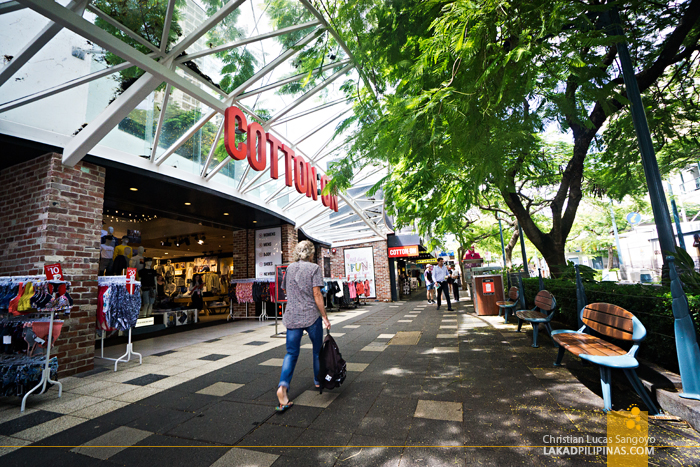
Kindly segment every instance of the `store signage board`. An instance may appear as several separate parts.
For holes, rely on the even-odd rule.
[[[285,276],[288,265],[277,265],[275,268],[275,277],[276,299],[276,303],[287,303],[286,292],[282,287],[282,284]]]
[[[64,280],[63,277],[62,269],[60,264],[57,263],[55,264],[44,265],[44,269],[47,280],[61,281]]]
[[[414,262],[417,264],[437,264],[438,260],[435,258],[428,258],[426,259],[419,259]]]
[[[282,251],[281,226],[274,228],[255,230],[255,247],[256,269],[256,278],[270,278],[275,276],[275,266],[282,263]]]
[[[376,298],[376,289],[374,272],[373,251],[373,247],[364,247],[360,248],[346,248],[344,251],[345,277],[349,281],[364,281],[368,280],[370,283],[370,295],[364,295],[368,298]]]
[[[225,147],[229,156],[235,160],[247,159],[251,169],[258,171],[266,170],[269,158],[270,164],[270,177],[275,180],[279,178],[279,167],[280,153],[283,153],[285,184],[289,187],[294,186],[299,193],[316,201],[330,179],[325,174],[319,177],[315,168],[300,155],[296,155],[294,150],[281,143],[277,138],[270,133],[266,133],[261,125],[256,122],[248,122],[243,112],[234,105],[225,109],[224,134]],[[337,195],[320,195],[322,204],[333,211],[338,212],[338,206]],[[247,137],[246,142],[240,142],[236,147],[236,138],[237,130],[239,134],[246,133]]]
[[[415,257],[419,256],[419,249],[418,245],[413,245],[409,246],[393,247],[388,248],[388,258],[411,257]]]

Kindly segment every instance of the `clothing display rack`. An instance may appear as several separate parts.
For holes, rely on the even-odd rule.
[[[51,349],[53,342],[53,330],[55,313],[62,311],[69,314],[71,306],[66,306],[59,308],[40,308],[23,316],[7,319],[26,322],[35,321],[31,318],[44,317],[48,316],[49,327],[48,332],[48,337],[46,341],[46,352],[44,357],[43,367],[39,384],[24,394],[21,405],[21,413],[25,410],[27,398],[33,393],[41,388],[37,395],[43,394],[46,390],[48,384],[57,384],[59,389],[58,397],[62,397],[62,384],[56,380],[51,379]],[[43,282],[47,282],[45,275],[37,275],[33,276],[16,276],[0,278],[0,284],[5,285],[9,283],[27,283],[31,282],[38,285]],[[3,361],[0,360],[0,366],[17,363],[16,358]],[[70,287],[70,282],[66,281],[51,280],[51,284],[65,284]],[[54,366],[57,373],[57,359]],[[35,291],[39,288],[35,286]]]
[[[257,319],[262,322],[262,321],[270,319],[267,313],[267,301],[262,301],[262,313],[258,316],[249,316],[249,310],[248,308],[249,302],[245,302],[245,307],[246,309],[245,316],[234,316],[233,300],[229,300],[229,305],[230,309],[227,317],[227,321],[231,321],[235,319]],[[238,284],[262,282],[274,283],[274,278],[253,278],[251,279],[231,279],[228,284]]]
[[[133,345],[131,340],[132,336],[132,330],[131,326],[128,330],[128,339],[125,354],[118,358],[117,359],[104,357],[104,339],[105,333],[103,330],[101,341],[101,354],[99,358],[115,362],[114,367],[114,371],[116,372],[119,361],[126,363],[130,361],[133,355],[137,355],[139,358],[139,365],[142,365],[142,354],[133,351]],[[136,281],[129,281],[127,284],[127,276],[98,276],[98,286],[121,285],[128,286],[126,285],[140,286],[140,282]]]

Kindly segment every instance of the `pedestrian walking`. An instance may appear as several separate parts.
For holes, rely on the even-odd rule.
[[[287,352],[284,358],[277,393],[279,404],[275,409],[279,412],[285,411],[293,405],[288,396],[288,391],[299,354],[302,335],[305,330],[312,342],[313,350],[314,385],[320,387],[318,376],[320,370],[319,363],[319,354],[322,348],[323,334],[323,327],[330,329],[330,324],[325,309],[321,288],[325,286],[321,269],[318,265],[312,262],[314,257],[315,249],[311,241],[302,241],[296,247],[293,253],[293,263],[289,265],[281,285],[287,295],[287,304],[283,319],[283,323],[286,328],[286,348]]]
[[[435,286],[432,275],[432,265],[427,265],[426,270],[424,275],[425,279],[427,300],[429,304],[435,303],[434,302],[433,298],[434,294],[434,290]]]
[[[447,266],[445,266],[443,258],[438,258],[438,264],[433,271],[433,278],[437,288],[437,308],[439,311],[441,304],[441,295],[444,294],[448,307],[447,311],[453,311],[450,299],[448,279],[449,273]]]
[[[459,272],[456,268],[452,267],[452,272],[453,284],[452,284],[454,300],[457,302],[459,301],[459,287],[461,283],[461,276]]]

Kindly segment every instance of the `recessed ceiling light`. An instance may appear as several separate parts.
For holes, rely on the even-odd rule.
[[[166,252],[163,254],[167,255],[170,253]]]
[[[226,216],[227,216],[230,214],[226,212],[224,213],[222,214]]]
[[[226,238],[225,234],[223,237],[222,235],[222,238]]]
[[[253,221],[253,223],[257,223],[257,221]]]
[[[191,203],[187,202],[183,203],[187,206],[191,205]]]
[[[133,187],[132,188],[131,186],[130,191],[134,191],[134,192],[138,191],[138,189]]]

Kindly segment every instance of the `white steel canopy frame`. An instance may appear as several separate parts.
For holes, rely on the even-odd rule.
[[[28,93],[13,96],[0,103],[1,114],[135,67],[145,72],[76,134],[61,136],[64,165],[73,166],[89,154],[196,183],[257,204],[284,217],[294,219],[296,226],[314,238],[333,242],[363,238],[385,238],[390,229],[384,223],[383,199],[364,196],[365,190],[354,197],[346,193],[338,194],[340,212],[332,212],[319,203],[314,205],[280,180],[269,178],[269,167],[249,178],[248,165],[237,182],[224,187],[220,182],[222,169],[235,162],[229,158],[220,161],[214,157],[217,145],[223,137],[223,115],[227,106],[236,105],[282,142],[311,164],[320,176],[326,173],[319,163],[334,152],[326,150],[335,137],[334,123],[351,110],[352,99],[345,97],[318,100],[337,79],[356,71],[373,94],[373,90],[346,44],[322,14],[307,0],[298,0],[313,20],[299,18],[299,23],[260,33],[256,23],[253,35],[206,48],[193,48],[197,42],[243,5],[254,0],[229,0],[168,49],[168,39],[177,15],[177,0],[166,0],[164,21],[159,43],[154,44],[86,0],[71,0],[64,6],[52,0],[17,0],[0,3],[0,20],[10,14],[40,14],[49,22],[0,69],[0,88],[6,83],[64,29],[121,58],[124,62]],[[217,53],[250,46],[282,35],[305,31],[297,42],[268,63],[262,53],[263,66],[230,93],[225,92],[209,78],[187,67],[196,60],[209,60]],[[288,100],[263,119],[248,102],[252,99],[266,99],[283,86],[298,82],[304,85],[309,74],[285,74],[291,59],[313,41],[327,33],[340,45],[342,57],[325,61],[312,73],[319,83]],[[152,145],[144,156],[102,149],[102,142],[131,112],[163,86],[160,114],[154,123]],[[165,148],[159,150],[168,106],[172,103],[171,95],[176,89],[206,109],[194,124]],[[195,173],[183,173],[165,162],[204,127],[214,121],[217,131],[205,160]],[[89,17],[98,17],[148,51],[144,53],[92,22]],[[355,175],[358,182],[380,175],[384,167],[372,167]],[[287,125],[300,125],[305,131],[296,131],[292,142],[286,135]],[[324,132],[329,136],[319,148],[311,143]],[[0,119],[0,134],[6,127],[15,128]],[[328,115],[334,106],[344,107]],[[280,69],[283,76],[272,76]]]

